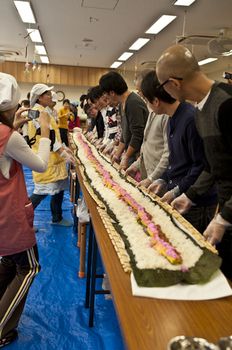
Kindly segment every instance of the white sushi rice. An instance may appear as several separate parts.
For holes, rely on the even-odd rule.
[[[91,149],[93,156],[100,162],[104,169],[110,173],[112,180],[119,184],[139,205],[145,208],[146,212],[152,216],[152,220],[156,225],[160,225],[162,230],[171,243],[181,255],[183,262],[181,265],[172,265],[165,257],[160,255],[155,249],[149,246],[150,239],[145,233],[142,227],[137,224],[137,219],[126,203],[119,199],[114,191],[106,187],[102,183],[102,178],[96,171],[92,163],[86,158],[83,147],[77,139],[77,134],[73,134],[73,140],[78,148],[78,157],[85,167],[87,175],[92,181],[92,185],[108,204],[109,208],[113,211],[127,238],[139,269],[155,269],[157,268],[173,270],[174,271],[179,270],[183,267],[188,268],[193,267],[204,252],[189,239],[187,234],[183,233],[180,229],[173,224],[169,215],[160,207],[154,203],[138,189],[131,184],[127,182],[120,176],[118,171],[106,160],[102,158],[94,146],[91,145],[85,137],[81,135],[83,140],[88,144]]]

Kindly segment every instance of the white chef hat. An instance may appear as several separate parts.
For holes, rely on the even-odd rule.
[[[0,111],[7,111],[15,107],[19,102],[21,94],[21,92],[17,83],[16,79],[12,76],[8,74],[2,73],[0,73]]]
[[[56,93],[53,91],[51,91],[52,95],[52,102],[58,102],[58,98]]]
[[[30,93],[30,105],[32,108],[35,104],[37,100],[38,96],[42,95],[45,92],[53,89],[54,86],[50,87],[44,84],[38,84],[34,85]]]

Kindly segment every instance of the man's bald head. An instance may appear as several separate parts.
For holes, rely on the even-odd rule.
[[[180,45],[176,45],[170,47],[163,52],[157,63],[156,68],[157,75],[161,83],[162,82],[172,77],[182,78],[184,80],[189,80],[197,73],[201,71],[197,61],[193,54],[185,47]]]

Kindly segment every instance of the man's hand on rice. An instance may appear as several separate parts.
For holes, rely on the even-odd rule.
[[[106,147],[106,144],[101,144],[100,149],[99,147],[100,152],[103,152]]]
[[[128,157],[124,155],[120,163],[119,171],[123,169],[124,170],[126,170],[129,166],[129,157]]]
[[[210,223],[205,231],[204,231],[203,235],[205,240],[209,242],[211,245],[215,245],[222,241],[221,240],[223,236],[226,229],[226,227],[216,222],[216,219],[213,219]]]
[[[148,193],[153,192],[154,194],[158,194],[163,188],[163,186],[157,182],[156,181],[152,183],[148,188]]]
[[[101,147],[102,147],[102,143],[101,142],[96,145],[96,149],[100,151]]]
[[[62,142],[62,146],[63,150],[64,150],[69,154],[73,156],[74,155],[70,148],[65,145],[67,144],[63,143]]]
[[[222,217],[219,213],[210,223],[205,231],[204,231],[203,235],[205,240],[209,242],[211,245],[215,245],[219,243],[221,240],[227,227],[228,227],[232,226],[229,222],[222,218]]]
[[[135,166],[132,165],[128,168],[127,169],[125,175],[126,176],[128,175],[132,177],[133,178],[135,177],[138,170]]]
[[[175,199],[174,195],[170,192],[172,191],[167,191],[169,192],[166,192],[162,198],[160,200],[163,202],[165,202],[169,204]]]
[[[172,208],[173,209],[177,210],[180,214],[185,214],[191,207],[191,206],[195,204],[183,193],[181,195],[174,200],[173,201],[171,204]]]
[[[146,178],[148,179],[145,179],[139,182],[137,186],[135,187],[139,187],[142,186],[146,188],[148,188],[151,184],[152,183],[150,179]]]
[[[103,151],[103,153],[104,155],[109,154],[110,155],[114,148],[114,146],[111,142],[110,145],[109,143]]]
[[[97,146],[97,144],[98,146],[101,141],[101,139],[95,139],[91,142],[95,145],[96,148]]]
[[[65,161],[67,164],[73,164],[75,163],[75,159],[73,155],[73,154],[68,153],[66,150],[63,150],[63,151],[60,155]]]
[[[111,162],[113,165],[115,161],[117,163],[119,164],[120,162],[120,157],[117,153],[117,151],[118,147],[115,147],[110,156]]]

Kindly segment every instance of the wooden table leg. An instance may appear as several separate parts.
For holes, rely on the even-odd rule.
[[[87,231],[87,227],[89,223],[88,221],[84,221],[80,220],[79,221],[78,239],[79,241],[79,233],[81,237],[81,242],[80,247],[81,245],[80,256],[80,260],[79,277],[83,278],[84,276],[85,278],[85,269],[86,251],[86,241]]]

